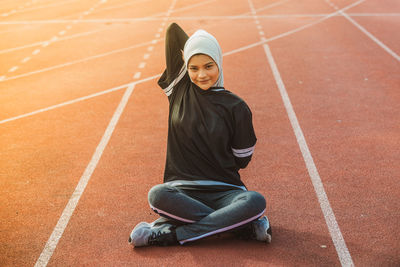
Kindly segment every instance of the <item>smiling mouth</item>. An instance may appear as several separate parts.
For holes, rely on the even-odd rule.
[[[208,83],[209,81],[210,80],[206,80],[202,81],[198,81],[203,84],[205,83]]]

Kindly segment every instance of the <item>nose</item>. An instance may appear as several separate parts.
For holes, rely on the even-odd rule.
[[[205,78],[207,75],[205,70],[201,69],[199,72],[199,73],[198,77],[201,78]]]

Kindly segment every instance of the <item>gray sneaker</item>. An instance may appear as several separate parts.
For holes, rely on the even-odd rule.
[[[129,237],[129,243],[133,245],[135,247],[143,246],[147,246],[148,244],[148,239],[151,234],[151,224],[150,224],[146,222],[140,222],[140,223],[136,225],[134,229],[132,231]]]
[[[267,243],[271,243],[272,237],[272,231],[271,226],[267,217],[265,216],[253,222],[252,223],[254,235],[254,238],[259,241],[262,241]]]
[[[132,231],[129,237],[129,242],[135,247],[154,245],[163,246],[174,245],[178,243],[176,237],[175,229],[171,225],[167,224],[157,227],[151,226],[153,225],[146,222],[142,222],[135,226],[135,227]]]

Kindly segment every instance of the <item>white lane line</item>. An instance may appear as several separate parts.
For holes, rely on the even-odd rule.
[[[35,43],[23,46],[0,50],[0,54],[22,49],[39,45],[40,45],[44,42],[38,42],[36,43]],[[91,31],[77,34],[66,37],[61,38],[58,40],[65,40],[88,35],[102,31],[107,30],[105,29],[98,29],[100,30]],[[206,1],[196,4],[187,6],[182,8],[176,9],[172,12],[182,11],[184,10],[191,9],[199,5],[203,5],[207,3],[215,1],[216,0],[209,0],[211,1]],[[266,6],[258,9],[255,11],[259,11],[274,7],[274,6],[282,4],[288,1],[289,0],[284,0]],[[161,26],[158,30],[158,32],[162,32],[163,28],[166,24],[164,21]],[[151,16],[149,17],[159,16],[165,13],[159,13]],[[77,23],[80,21],[78,21],[74,19],[71,23]],[[248,12],[240,15],[238,16],[244,16],[249,13]],[[70,29],[71,25],[69,25],[66,29]],[[57,40],[49,40],[53,42]],[[103,10],[105,9],[100,9]]]
[[[61,40],[59,41],[64,40],[71,39],[79,37],[88,35],[102,31],[109,30],[107,29],[100,29],[92,31],[86,32],[85,32],[58,39]],[[24,49],[30,47],[41,45],[44,41],[40,42],[39,42],[23,46],[0,50],[0,54],[22,49]],[[212,0],[208,1],[204,1],[198,4],[191,5],[172,11],[174,12],[176,11],[189,9],[195,7],[199,5],[203,5],[207,3],[215,1],[216,0]],[[161,27],[157,30],[162,33],[164,27],[166,23],[162,23]],[[163,13],[159,13],[149,16],[150,17],[159,16],[165,14]],[[75,24],[79,22],[78,20],[74,19],[73,18],[72,23],[74,23]],[[72,25],[68,25],[66,29],[71,29]],[[109,8],[101,8],[98,10],[104,10],[109,9]],[[72,21],[71,20],[70,20],[66,21],[63,22],[67,23]],[[140,1],[135,1],[135,3],[138,2]],[[133,3],[129,3],[129,4],[133,4]]]
[[[279,90],[291,124],[294,132],[310,177],[322,211],[330,234],[340,260],[342,266],[354,266],[352,258],[346,244],[327,196],[322,182],[308,147],[303,133],[300,126],[283,82],[268,45],[264,44],[263,46],[274,77]]]
[[[16,66],[12,66],[14,67],[10,68],[8,72],[14,72],[20,67]]]
[[[143,21],[156,21],[163,20],[163,18],[155,17],[144,17],[142,18],[119,18],[111,19],[113,18],[99,19],[89,19],[55,20],[50,20],[14,21],[1,21],[0,25],[22,25],[43,24],[47,24],[86,23],[121,23]],[[182,16],[170,17],[169,20],[199,20],[203,19],[212,20],[245,20],[253,17],[249,15],[230,15],[228,16],[189,16],[191,17]],[[312,13],[314,14],[277,14],[261,15],[257,16],[261,19],[282,18],[310,18],[325,17],[331,15],[328,13],[324,13],[318,14]],[[400,13],[349,13],[350,16],[355,17],[361,16],[362,17],[374,16],[385,17],[399,17]],[[341,16],[340,14],[336,14],[333,16]]]
[[[109,6],[97,9],[92,12],[95,13],[107,11],[113,9],[124,8],[124,7],[133,5],[137,4],[141,2],[146,2],[149,0],[136,0],[134,1],[126,3],[124,0],[125,3],[123,4],[113,6]],[[103,1],[102,3],[105,3],[106,1],[105,2]],[[65,16],[68,17],[70,16]]]
[[[122,8],[127,6],[136,5],[139,3],[143,2],[147,2],[150,0],[138,0],[134,1],[126,3],[126,0],[124,4],[117,5],[104,7],[105,8],[99,8],[94,11],[94,13],[103,12],[111,9],[115,9]],[[184,7],[185,8],[177,9],[176,10],[176,11],[196,7],[194,6],[202,5],[206,4],[206,3],[215,1],[217,0],[210,0],[208,1],[202,1],[200,2],[202,3]],[[163,16],[168,12],[160,12],[162,13],[158,13],[150,15],[148,16],[150,17],[156,17]],[[70,15],[68,16],[61,17],[64,18],[68,18],[72,16]]]
[[[25,8],[25,5],[27,7],[28,7],[32,4],[30,3],[28,3],[23,6],[19,6],[17,11],[16,9],[10,11],[10,12],[2,14],[2,16],[6,16],[14,14],[18,12],[18,13],[22,13],[25,12],[39,9],[44,8],[52,7],[57,6],[61,4],[62,5],[67,2],[76,1],[78,0],[72,0],[64,2],[59,2],[56,4],[46,5],[37,7],[29,8]]]
[[[44,48],[48,46],[51,42],[53,40],[57,40],[57,38],[55,35],[50,41],[46,41],[42,43],[42,47]],[[27,57],[20,61],[23,64],[27,62],[32,58],[29,57]],[[39,49],[37,49],[32,52],[32,55],[36,55],[40,53],[41,50]],[[19,66],[15,66],[10,69],[9,72],[13,72],[19,68]],[[63,30],[59,32],[58,35],[62,36],[63,35],[67,32],[67,30]],[[69,28],[70,30],[71,26],[69,25],[68,24],[67,29]],[[94,6],[98,6],[99,2],[98,3]],[[2,81],[6,80],[6,78],[1,80]]]
[[[143,21],[147,22],[154,21],[162,21],[165,23],[165,18],[157,17],[140,17],[138,18],[117,18],[95,19],[86,19],[60,20],[40,20],[24,21],[20,20],[16,21],[1,21],[0,25],[21,25],[44,24],[53,24],[80,23],[91,23],[89,24],[98,23],[115,23],[138,22]],[[224,20],[228,19],[231,20],[240,19],[242,20],[251,18],[251,16],[243,16],[236,15],[232,16],[195,16],[187,17],[183,16],[177,17],[170,17],[170,20],[197,20],[201,19],[214,20]],[[293,15],[264,15],[259,17],[261,18],[280,17],[295,16]],[[314,14],[309,15],[296,15],[299,16],[317,16]],[[323,14],[319,15],[323,17]],[[165,26],[166,24],[160,24]]]
[[[354,266],[353,261],[337,222],[332,208],[331,207],[322,182],[310,152],[296,115],[282,79],[268,44],[263,44],[264,50],[269,64],[283,101],[287,113],[303,157],[305,163],[321,208],[327,226],[338,255],[342,266]],[[249,5],[255,20],[257,21],[258,16],[257,16],[252,0],[248,0]],[[263,36],[265,32],[259,32],[261,39],[264,40]],[[260,29],[259,24],[256,28]]]
[[[114,23],[141,22],[162,21],[166,18],[154,17],[139,17],[137,18],[116,18],[94,19],[81,19],[83,18],[68,20],[43,20],[21,21],[22,20],[14,21],[1,21],[0,25],[14,25],[53,24],[80,23],[95,24]],[[211,20],[215,21],[220,20],[245,20],[253,18],[251,15],[229,15],[227,16],[180,16],[170,17],[169,20],[179,21],[183,20],[187,21],[200,20]],[[282,18],[305,18],[324,17],[330,14],[328,13],[321,14],[281,14],[261,15],[257,16],[261,19]],[[337,17],[341,15],[336,14]]]
[[[363,27],[358,23],[342,10],[338,10],[339,14],[346,18],[349,21],[355,26],[362,32],[366,35],[379,46],[383,49],[398,61],[400,61],[400,56],[397,54],[387,46],[381,41]],[[336,9],[338,9],[338,8],[334,3],[329,0],[325,0],[325,2]]]
[[[295,33],[303,30],[320,23],[340,13],[336,11],[320,19],[292,30],[264,40],[242,47],[236,49],[224,54],[225,56],[241,52],[246,50],[263,44],[274,40],[282,38]],[[135,46],[114,50],[106,53],[70,62],[54,66],[23,74],[2,79],[2,82],[5,81],[16,79],[48,71],[79,63],[109,55],[121,52],[137,47],[136,44]],[[366,0],[360,0],[356,2],[347,6],[340,11],[346,10],[359,4]],[[146,49],[150,52],[155,48],[151,46]],[[54,36],[52,40],[53,41],[58,40]]]
[[[134,76],[133,75],[133,79],[139,79],[141,75],[141,72],[136,72]]]
[[[304,29],[314,25],[334,16],[339,16],[338,12],[337,12],[329,14],[325,14],[323,18],[319,20],[314,23],[311,23],[297,29],[279,35],[273,38],[266,40],[267,41],[271,41],[288,35]],[[99,30],[78,34],[72,36],[61,38],[57,38],[56,36],[51,39],[50,42],[52,42],[70,39],[77,37],[84,36],[95,33],[101,31],[105,30],[103,29]],[[5,53],[6,53],[17,50],[42,44],[44,42],[40,42],[29,45],[13,48],[7,49],[0,51],[0,54]],[[343,10],[344,10],[359,4],[360,3],[358,2],[342,9]],[[246,49],[251,48],[252,47],[246,46],[241,48],[240,48],[239,47],[237,52],[243,51],[239,49]],[[256,44],[251,44],[255,46],[262,44],[263,43],[254,43]],[[239,15],[238,17],[243,17],[243,15]],[[231,51],[231,53],[236,53],[235,51]],[[165,26],[165,24],[163,21],[162,25]],[[366,0],[363,0],[359,2],[365,1]],[[260,10],[259,8],[255,11]],[[249,11],[248,13],[244,13],[246,14],[250,13]],[[285,2],[287,1],[283,1],[281,2]],[[65,23],[65,21],[62,22]]]
[[[35,267],[43,266],[47,265],[72,215],[93,173],[96,168],[107,145],[119,120],[133,91],[135,86],[132,84],[127,88],[114,114],[108,125],[104,134],[83,174],[80,179],[73,193],[59,219],[41,254],[36,262]]]
[[[325,20],[335,15],[338,12],[335,12],[326,17],[315,22],[279,35],[271,38],[262,37],[260,42],[258,42],[236,49],[229,51],[224,53],[223,56],[227,56],[235,54],[252,48],[275,40],[289,35],[312,26]],[[148,44],[150,42],[136,45],[132,47],[125,48],[112,51],[104,54],[98,55],[80,60],[59,65],[33,72],[9,78],[5,76],[1,76],[0,81],[4,81],[14,79],[31,75],[60,68],[82,62],[108,55],[116,53],[143,46]],[[36,114],[47,110],[44,108],[30,113],[24,114],[11,118],[0,121],[0,124],[3,123]],[[139,83],[151,80],[161,76],[161,73],[151,77],[145,78],[137,82]],[[353,7],[366,0],[360,0],[342,9],[343,10]],[[148,50],[153,50],[154,47],[149,47]],[[108,93],[109,90],[102,91]],[[100,91],[98,94],[103,94]],[[65,104],[60,104],[61,107]],[[56,108],[58,105],[52,107]],[[64,103],[69,103],[69,101]]]
[[[375,16],[382,17],[396,17],[400,16],[400,13],[347,13],[349,16],[354,17],[377,17]]]
[[[138,67],[139,69],[143,69],[146,65],[146,62],[141,62]]]
[[[210,0],[206,1],[202,1],[199,3],[180,8],[168,13],[169,12],[163,12],[148,16],[154,19],[151,20],[155,20],[154,17],[160,17],[158,16],[168,15],[173,12],[182,11],[189,9],[191,9],[198,6],[208,4],[211,2],[215,2],[217,0]],[[136,4],[140,2],[145,2],[148,0],[143,0],[145,1],[134,1],[134,3],[126,3],[122,5],[118,6],[116,8],[128,5]],[[59,22],[55,22],[56,20],[51,20],[52,22],[50,23],[70,23],[67,21],[61,22],[61,20],[57,20]],[[100,11],[102,11],[114,8],[116,7],[109,7],[107,8],[100,9]],[[18,23],[18,21],[15,21],[15,23],[20,24],[29,24],[26,20],[25,22],[27,23]],[[145,20],[147,19],[139,18],[137,19],[140,20]],[[164,18],[160,18],[156,20],[164,20]],[[73,23],[77,23],[76,20],[73,20]],[[105,1],[101,1],[101,3],[105,3]],[[32,22],[37,22],[37,20],[36,20]],[[165,24],[164,24],[161,26],[165,26]],[[1,22],[0,22],[1,25],[3,23]],[[75,1],[77,0],[73,0],[71,1]],[[81,21],[79,22],[83,22],[85,21]],[[289,1],[287,0],[286,0],[284,1]]]
[[[143,59],[146,60],[150,57],[150,54],[147,53],[143,55]]]
[[[255,9],[256,12],[266,11],[264,10],[269,9],[283,4],[289,1],[292,1],[290,0],[281,0],[283,1],[278,1],[268,5],[261,8]]]
[[[27,45],[17,47],[1,50],[0,49],[0,54],[7,53],[19,50],[37,46],[43,45],[44,43],[51,42],[61,41],[75,38],[92,34],[102,31],[107,30],[105,29],[100,29],[98,30],[97,30],[86,32],[68,36],[69,37],[65,37],[59,38],[55,36],[51,39],[47,41],[43,41],[34,43]]]
[[[39,267],[46,266],[51,258],[58,243],[62,236],[64,231],[67,226],[82,195],[92,175],[98,164],[105,149],[122,114],[135,87],[135,82],[134,84],[129,85],[124,94],[104,134],[93,155],[91,160],[87,166],[65,208],[58,221],[41,254],[36,262],[35,267]],[[174,0],[169,8],[169,12],[175,5],[177,0]]]
[[[34,10],[41,9],[45,8],[58,6],[60,5],[64,5],[66,3],[71,2],[75,2],[78,0],[70,0],[66,1],[57,1],[57,3],[45,5],[29,8],[27,8],[23,10],[19,10],[18,13],[22,13]],[[9,14],[18,12],[16,11],[18,10],[12,10]]]
[[[2,124],[20,119],[35,115],[44,112],[63,107],[72,104],[89,99],[120,90],[128,87],[132,85],[136,85],[142,83],[158,78],[162,75],[161,74],[157,74],[157,75],[152,76],[133,82],[125,84],[109,89],[89,95],[75,99],[71,100],[44,108],[31,112],[16,116],[11,118],[5,119],[0,121],[0,124]],[[6,76],[1,76],[0,79],[1,81],[1,78]]]
[[[21,63],[25,63],[29,61],[31,58],[32,57],[27,56],[29,57],[24,58],[21,62]]]
[[[349,16],[345,13],[341,11],[339,11],[340,13],[341,14],[354,25],[361,31],[365,34],[372,40],[388,53],[398,61],[400,61],[400,56],[397,54],[382,42],[369,32],[363,27]]]
[[[223,54],[225,55],[229,55],[241,52],[254,47],[285,37],[301,31],[311,27],[320,23],[330,18],[338,15],[340,10],[335,12],[334,12],[320,19],[305,25],[299,27],[289,31],[261,41],[248,45],[232,50],[226,53]],[[341,9],[341,11],[343,11],[358,5],[366,0],[359,0]]]
[[[12,80],[24,77],[53,70],[80,63],[99,58],[117,53],[123,52],[136,48],[144,46],[149,44],[151,42],[149,42],[145,43],[139,44],[124,48],[110,51],[105,53],[92,56],[74,61],[69,62],[42,69],[26,73],[19,75],[13,76],[5,79],[2,81]],[[151,46],[151,47],[148,48],[148,51],[151,51],[155,48]]]

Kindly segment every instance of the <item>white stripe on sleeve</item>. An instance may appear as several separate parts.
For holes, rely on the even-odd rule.
[[[232,148],[232,151],[234,155],[235,156],[240,158],[247,157],[253,154],[255,147],[256,146],[253,146],[248,148],[242,149],[236,149]]]
[[[164,89],[163,90],[167,96],[169,96],[171,95],[173,91],[173,87],[183,78],[186,73],[186,65],[184,64],[181,69],[179,74],[177,78],[173,81]]]

